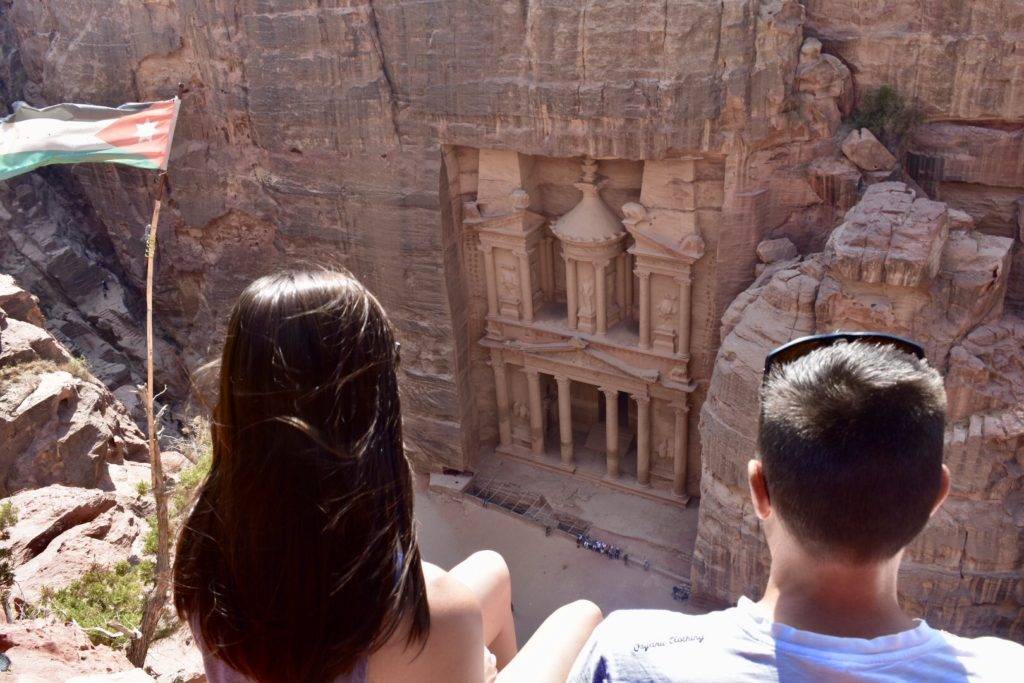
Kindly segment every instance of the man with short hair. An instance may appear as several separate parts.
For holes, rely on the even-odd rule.
[[[969,639],[942,632],[906,615],[897,601],[897,573],[904,548],[918,535],[949,493],[950,475],[942,460],[946,399],[941,376],[927,363],[920,345],[882,334],[837,333],[800,339],[774,351],[767,359],[763,389],[758,458],[747,463],[750,497],[765,534],[772,560],[766,591],[758,603],[742,597],[736,607],[699,616],[652,610],[615,611],[596,629],[575,664],[569,680],[584,683],[612,681],[907,681],[1024,680],[1024,646],[992,637]]]

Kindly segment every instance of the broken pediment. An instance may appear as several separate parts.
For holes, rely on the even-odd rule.
[[[692,219],[693,213],[670,210],[647,210],[643,205],[634,202],[622,206],[626,218],[622,221],[630,234],[634,237],[635,245],[630,249],[631,253],[650,256],[676,258],[690,264],[701,258],[705,252],[705,243]]]

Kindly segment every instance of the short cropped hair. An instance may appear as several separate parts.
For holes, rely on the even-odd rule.
[[[941,489],[946,397],[941,376],[927,362],[887,346],[856,342],[825,347],[773,370],[763,385],[759,448],[769,498],[784,524],[807,550],[857,564],[890,559],[913,540],[927,523]]]

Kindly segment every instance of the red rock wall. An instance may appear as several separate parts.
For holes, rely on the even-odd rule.
[[[6,95],[42,105],[71,99],[106,104],[170,96],[181,81],[187,89],[169,175],[171,194],[162,224],[157,293],[162,332],[190,369],[215,355],[227,309],[248,280],[274,268],[312,263],[349,267],[380,296],[402,332],[407,439],[436,463],[462,467],[471,462],[473,445],[487,441],[468,416],[476,407],[467,395],[463,276],[450,269],[460,209],[442,146],[501,148],[550,157],[594,156],[638,161],[694,153],[723,160],[724,196],[717,244],[703,257],[715,261],[713,282],[701,297],[734,340],[722,350],[708,391],[720,397],[703,415],[704,489],[700,578],[723,597],[755,586],[760,564],[757,529],[744,520],[742,497],[733,496],[740,452],[749,453],[749,425],[757,403],[749,374],[758,365],[741,359],[817,325],[814,305],[824,266],[813,259],[748,288],[753,277],[756,245],[765,237],[789,236],[805,252],[817,250],[853,197],[857,174],[809,165],[837,155],[836,128],[854,93],[889,82],[921,105],[930,123],[982,128],[985,140],[1022,121],[1019,41],[1022,8],[1017,2],[786,0],[548,2],[272,0],[1,0],[7,24],[0,68]],[[83,166],[43,175],[84,202],[110,247],[104,258],[129,290],[143,282],[142,228],[148,220],[150,175],[128,169]],[[963,176],[937,178],[939,192],[962,205],[988,233],[1007,234],[1005,204],[1018,186],[1009,155],[994,166],[970,157]],[[983,153],[970,132],[931,135],[928,127],[910,150],[930,158],[957,159]],[[32,251],[18,252],[52,285],[51,306],[69,293],[46,277],[60,266]],[[805,35],[819,36],[834,57],[799,58]],[[746,303],[770,319],[759,327],[736,323]],[[16,180],[0,197],[5,206],[25,183]],[[938,335],[954,346],[969,329]]]
[[[241,288],[255,276],[276,268],[309,263],[350,267],[381,298],[402,331],[407,430],[414,447],[438,461],[464,467],[475,436],[462,433],[470,400],[459,389],[459,307],[464,304],[456,284],[445,276],[441,144],[502,148],[560,158],[589,154],[624,159],[656,158],[696,150],[728,158],[720,251],[726,251],[712,296],[716,317],[748,282],[754,247],[764,232],[793,214],[788,205],[814,203],[814,193],[781,191],[775,203],[769,181],[772,154],[806,128],[787,102],[795,82],[803,9],[793,0],[666,3],[655,6],[622,1],[604,3],[354,2],[194,0],[179,2],[9,0],[8,15],[18,49],[5,59],[15,96],[36,104],[73,100],[107,104],[170,96],[181,81],[187,88],[169,174],[170,196],[162,220],[157,292],[159,321],[190,369],[215,355],[227,309]],[[145,173],[103,166],[82,166],[52,175],[88,202],[103,224],[130,286],[139,287],[143,278],[142,236],[151,197]],[[811,153],[788,157],[782,165],[804,164]]]

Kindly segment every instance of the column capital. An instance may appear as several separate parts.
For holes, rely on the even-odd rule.
[[[557,384],[562,385],[569,382],[569,377],[565,375],[561,374],[551,374],[555,380]]]
[[[611,259],[598,259],[593,262],[595,267],[602,270],[606,270],[608,266],[611,262]]]
[[[652,273],[648,270],[644,270],[636,269],[634,272],[638,279],[642,281],[648,281],[650,278]]]
[[[490,243],[481,241],[477,246],[478,250],[486,254],[492,253],[496,245]]]
[[[650,403],[651,397],[647,394],[636,393],[638,394],[631,394],[634,401],[639,405],[646,405]]]
[[[692,281],[692,267],[688,264],[683,264],[681,267],[681,272],[674,278],[677,283],[682,284],[690,284]]]
[[[617,396],[620,390],[616,388],[603,387],[599,387],[599,390],[607,396],[615,395]]]
[[[532,367],[524,366],[523,370],[524,370],[525,374],[530,378],[534,378],[539,377],[540,371],[537,369]]]
[[[675,413],[684,415],[688,414],[689,410],[688,402],[675,402],[669,405]]]
[[[512,254],[519,258],[524,258],[528,256],[528,251],[523,248],[512,249]]]

